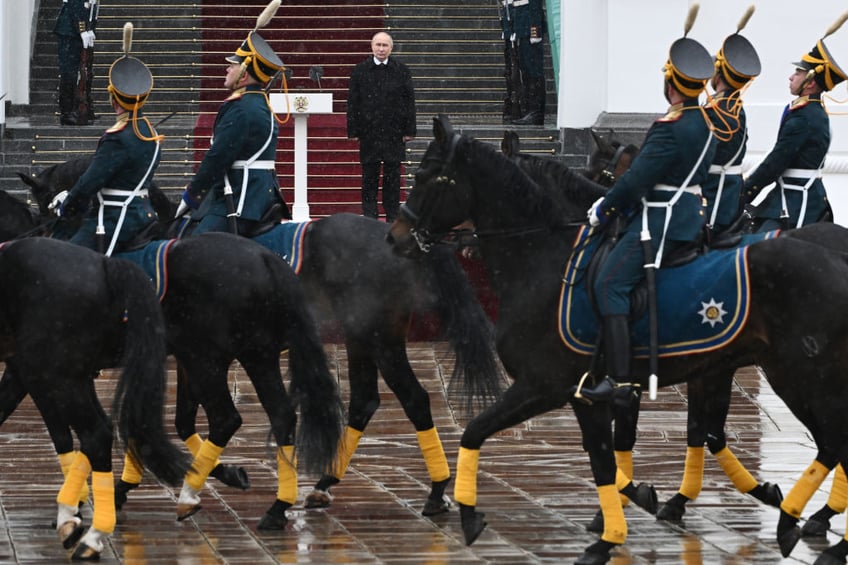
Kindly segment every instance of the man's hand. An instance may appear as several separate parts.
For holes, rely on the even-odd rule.
[[[604,197],[601,197],[593,203],[593,204],[587,211],[587,218],[591,227],[597,227],[605,223],[609,218],[603,211],[602,207],[603,205]]]
[[[89,30],[90,31],[84,31],[80,33],[80,35],[83,44],[83,48],[89,48],[93,47],[96,38],[94,32]]]

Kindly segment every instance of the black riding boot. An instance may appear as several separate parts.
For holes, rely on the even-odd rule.
[[[77,112],[76,103],[76,84],[69,81],[60,81],[59,88],[59,95],[58,99],[60,114],[60,125],[80,125],[81,120]]]
[[[603,344],[608,376],[592,388],[583,387],[580,391],[581,396],[593,402],[603,402],[610,401],[615,396],[627,396],[629,385],[619,385],[630,380],[630,330],[628,317],[624,315],[613,315],[604,317],[604,340]]]
[[[521,118],[511,123],[518,125],[544,125],[545,100],[546,94],[544,77],[530,78],[527,87],[527,113]]]

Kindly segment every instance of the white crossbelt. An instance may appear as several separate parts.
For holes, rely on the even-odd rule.
[[[719,179],[716,188],[716,194],[709,220],[707,223],[708,228],[712,229],[715,224],[723,193],[725,182],[727,175],[731,175],[742,176],[742,165],[730,165],[735,162],[740,156],[747,143],[747,130],[746,130],[742,141],[739,145],[735,154],[724,165],[712,164],[708,170],[708,174],[719,175]]]
[[[692,185],[684,187],[679,187],[672,185],[658,184],[654,186],[654,190],[662,192],[676,192],[680,190],[684,192],[700,196],[701,194],[701,185]],[[649,203],[661,206],[665,206],[666,202],[649,202]]]
[[[785,190],[793,190],[802,192],[802,200],[798,218],[796,222],[796,228],[800,228],[803,224],[806,213],[808,201],[808,191],[816,179],[823,177],[822,176],[824,162],[818,169],[802,169],[792,168],[784,170],[781,174],[776,183],[762,189],[752,201],[751,204],[756,207],[763,203],[768,195],[778,186],[780,187],[781,201],[781,217],[788,217],[788,209],[785,196]],[[801,185],[792,183],[787,183],[785,179],[807,179],[805,184]]]
[[[272,160],[258,160],[251,162],[244,160],[236,160],[231,167],[233,169],[242,169],[246,168],[252,170],[275,170],[275,162]]]
[[[269,145],[274,135],[274,123],[275,117],[272,111],[270,121],[270,129],[269,134],[264,144],[256,153],[246,160],[236,160],[230,168],[243,170],[241,189],[236,210],[232,212],[228,211],[228,217],[233,216],[240,217],[245,203],[248,180],[248,171],[259,169],[266,170],[275,168],[273,161],[267,160],[259,160],[258,158],[265,150]],[[233,195],[233,190],[228,175],[224,174],[224,195]]]

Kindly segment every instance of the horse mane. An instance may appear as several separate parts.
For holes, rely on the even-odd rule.
[[[583,173],[577,172],[559,160],[527,154],[519,154],[516,160],[517,164],[533,179],[544,179],[549,182],[539,182],[540,188],[549,190],[555,199],[564,199],[571,203],[576,204],[585,212],[586,208],[607,192],[606,188],[586,177]]]
[[[469,142],[468,162],[473,164],[475,172],[486,175],[488,184],[504,185],[508,205],[514,207],[524,207],[530,216],[539,219],[552,228],[566,227],[571,222],[585,220],[586,207],[580,207],[566,197],[554,197],[553,193],[538,184],[517,162],[501,153],[492,145],[464,135]]]

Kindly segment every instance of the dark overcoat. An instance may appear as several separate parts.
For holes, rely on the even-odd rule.
[[[372,163],[381,161],[400,162],[405,159],[405,146],[403,136],[416,136],[416,114],[413,81],[408,67],[391,55],[385,65],[375,65],[373,55],[355,66],[350,78],[347,111],[347,134],[349,138],[358,138],[360,142],[360,163]]]

